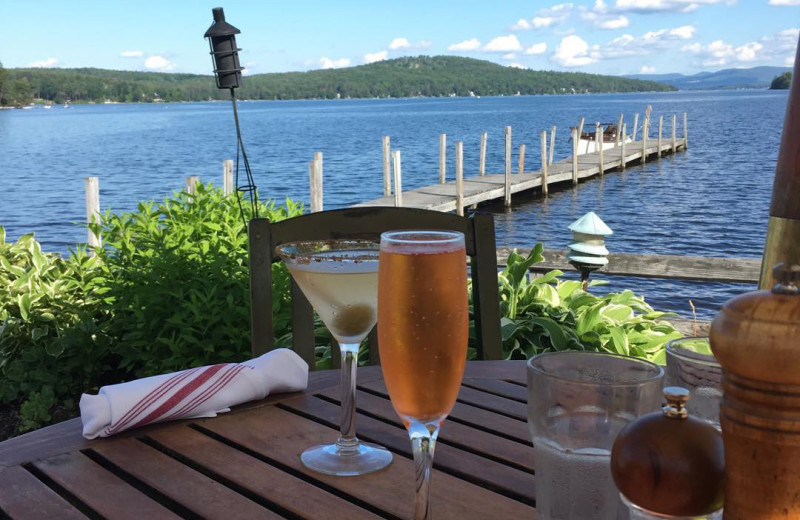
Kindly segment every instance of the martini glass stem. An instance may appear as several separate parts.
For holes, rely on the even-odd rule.
[[[433,462],[434,450],[440,427],[438,421],[430,423],[424,423],[412,421],[408,429],[412,444],[416,483],[415,520],[428,520],[432,518],[429,498],[430,492],[430,479]]]
[[[341,401],[340,434],[337,444],[340,453],[345,454],[357,451],[359,442],[355,434],[356,410],[355,394],[356,388],[357,363],[359,344],[355,343],[340,343],[341,359]]]

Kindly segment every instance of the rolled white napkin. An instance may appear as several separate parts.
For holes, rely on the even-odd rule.
[[[206,417],[214,417],[219,413],[230,411],[231,406],[252,400],[261,399],[272,393],[304,390],[308,385],[308,365],[295,353],[288,349],[276,349],[257,358],[239,364],[231,363],[200,367],[174,373],[154,376],[119,384],[101,387],[97,395],[83,394],[80,401],[81,418],[83,423],[83,436],[89,439],[109,436],[129,429],[167,420]]]

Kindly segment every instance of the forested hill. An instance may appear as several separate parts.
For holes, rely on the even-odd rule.
[[[251,75],[244,77],[242,87],[237,94],[240,98],[257,99],[371,98],[377,97],[452,96],[480,96],[612,92],[634,92],[675,90],[670,86],[655,82],[589,74],[526,70],[502,66],[492,62],[460,57],[439,56],[433,57],[422,56],[401,58],[348,68]],[[229,93],[216,89],[212,76],[185,74],[121,71],[97,69],[7,69],[6,103],[9,99],[8,90],[17,89],[16,97],[28,96],[61,102],[68,99],[74,101],[152,101],[158,98],[168,101],[190,101],[227,98]]]

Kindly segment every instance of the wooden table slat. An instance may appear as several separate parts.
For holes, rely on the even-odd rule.
[[[0,473],[0,510],[16,520],[38,520],[50,518],[59,520],[86,519],[85,515],[76,509],[68,502],[23,468],[18,466],[4,469]]]
[[[276,467],[254,459],[247,454],[221,443],[195,430],[181,431],[173,429],[163,429],[149,436],[154,441],[208,468],[221,476],[303,518],[323,518],[334,520],[376,519],[378,516],[321,489]]]
[[[355,500],[368,504],[396,518],[412,518],[414,502],[414,466],[411,460],[397,455],[391,465],[375,474],[344,478],[316,474],[303,467],[299,459],[300,453],[308,447],[335,439],[337,431],[285,410],[274,408],[259,410],[259,418],[269,427],[253,428],[245,413],[226,416],[204,422],[202,426],[219,436],[303,473],[309,478],[338,490]],[[432,502],[435,515],[441,518],[535,518],[534,508],[481,487],[471,484],[435,469],[432,478]]]
[[[501,492],[532,505],[535,499],[532,453],[525,455],[526,447],[520,444],[516,453],[520,458],[519,462],[511,461],[511,464],[485,458],[478,453],[450,445],[444,442],[437,442],[434,467],[462,478]],[[411,459],[411,444],[406,429],[401,425],[394,425],[359,414],[357,418],[357,435],[365,440],[379,443],[396,454],[400,453]],[[317,398],[307,397],[286,402],[285,406],[312,416],[333,427],[337,424],[339,415],[339,406]],[[445,432],[449,425],[445,424],[441,432]]]
[[[179,462],[134,438],[123,438],[95,444],[92,449],[115,465],[120,467],[148,486],[177,502],[182,504],[196,515],[207,518],[244,519],[252,518],[279,519],[283,517],[268,510],[219,483]]]
[[[458,422],[446,421],[440,431],[436,450],[441,450],[442,444],[454,444],[477,454],[499,460],[512,465],[522,467],[533,472],[533,453],[529,446],[504,438],[495,436],[488,432],[468,426]],[[365,392],[357,392],[356,402],[359,410],[378,417],[383,421],[392,423],[405,434],[405,429],[391,404],[390,400]],[[332,392],[328,391],[320,394],[335,399],[339,397]],[[338,405],[338,398],[334,404]],[[288,401],[287,405],[295,401]]]
[[[524,403],[527,403],[527,387],[505,381],[492,379],[471,378],[465,379],[462,385],[471,388],[479,390]]]
[[[143,518],[157,518],[166,520],[179,517],[101,466],[91,460],[81,453],[77,452],[58,456],[34,463],[39,470],[101,515],[108,518],[137,520]]]

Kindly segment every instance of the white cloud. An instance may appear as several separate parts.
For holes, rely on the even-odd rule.
[[[667,29],[645,33],[642,38],[644,40],[657,40],[661,41],[666,40],[685,39],[691,39],[696,31],[695,27],[691,25],[686,25],[675,28],[667,30]]]
[[[794,56],[790,56],[785,59],[785,65],[790,67],[794,65],[795,59],[795,57]]]
[[[736,60],[743,62],[753,61],[757,59],[757,54],[763,49],[763,45],[757,42],[749,42],[735,49],[736,53]]]
[[[514,62],[509,64],[508,67],[513,68],[522,69],[526,69],[528,68],[518,63]]]
[[[532,29],[532,27],[531,23],[524,19],[519,19],[515,24],[511,26],[511,30],[528,30]]]
[[[512,61],[512,60],[516,59],[516,55],[513,53],[507,53],[502,56],[501,59],[508,61]]]
[[[485,45],[484,51],[489,52],[509,52],[522,50],[522,47],[516,35],[508,35],[506,36],[498,36]]]
[[[685,45],[681,47],[681,51],[690,52],[695,54],[701,52],[703,47],[700,43],[695,42],[695,43]]]
[[[176,68],[176,64],[165,58],[159,55],[155,55],[147,58],[144,64],[145,68],[152,70],[164,71],[168,71],[172,70]]]
[[[527,55],[537,55],[545,53],[547,49],[547,45],[544,41],[540,43],[537,43],[525,49],[524,53]]]
[[[378,52],[365,54],[363,58],[365,63],[369,64],[387,59],[388,55],[388,51],[384,50]]]
[[[143,56],[143,52],[139,50],[127,50],[122,52],[120,56],[123,57],[130,58],[137,57],[141,57]]]
[[[551,27],[559,24],[566,20],[571,14],[574,7],[572,3],[565,3],[552,6],[553,7],[538,10],[530,20],[521,19],[511,26],[511,30],[527,30]]]
[[[629,19],[623,15],[620,15],[619,17],[602,20],[598,20],[595,24],[598,28],[602,29],[611,30],[615,30],[627,27],[630,25]]]
[[[407,38],[394,38],[389,45],[389,49],[394,50],[408,48],[411,46]]]
[[[656,68],[651,66],[642,66],[640,70],[641,75],[642,74],[652,74],[656,72]]]
[[[447,50],[450,51],[464,52],[469,51],[474,51],[479,49],[481,45],[480,40],[474,38],[450,45]]]
[[[421,40],[414,46],[417,48],[422,49],[426,49],[431,47],[432,46],[432,42],[428,40]]]
[[[33,62],[27,65],[28,67],[35,68],[45,68],[54,67],[59,61],[55,58],[47,58],[49,59]]]
[[[331,69],[335,68],[348,67],[350,64],[350,59],[346,58],[334,59],[330,59],[326,57],[319,58],[319,64],[322,69]]]
[[[708,5],[722,4],[729,5],[736,3],[736,0],[616,0],[615,5],[615,10],[620,11],[628,11],[644,13],[651,13],[669,11],[673,11],[686,13],[691,12],[697,9],[701,6]]]
[[[774,6],[800,6],[800,0],[769,0],[769,5]]]
[[[595,51],[592,56],[589,53],[589,47],[586,41],[576,35],[570,35],[562,39],[551,58],[555,62],[563,66],[568,67],[584,66],[596,62],[600,55]]]

